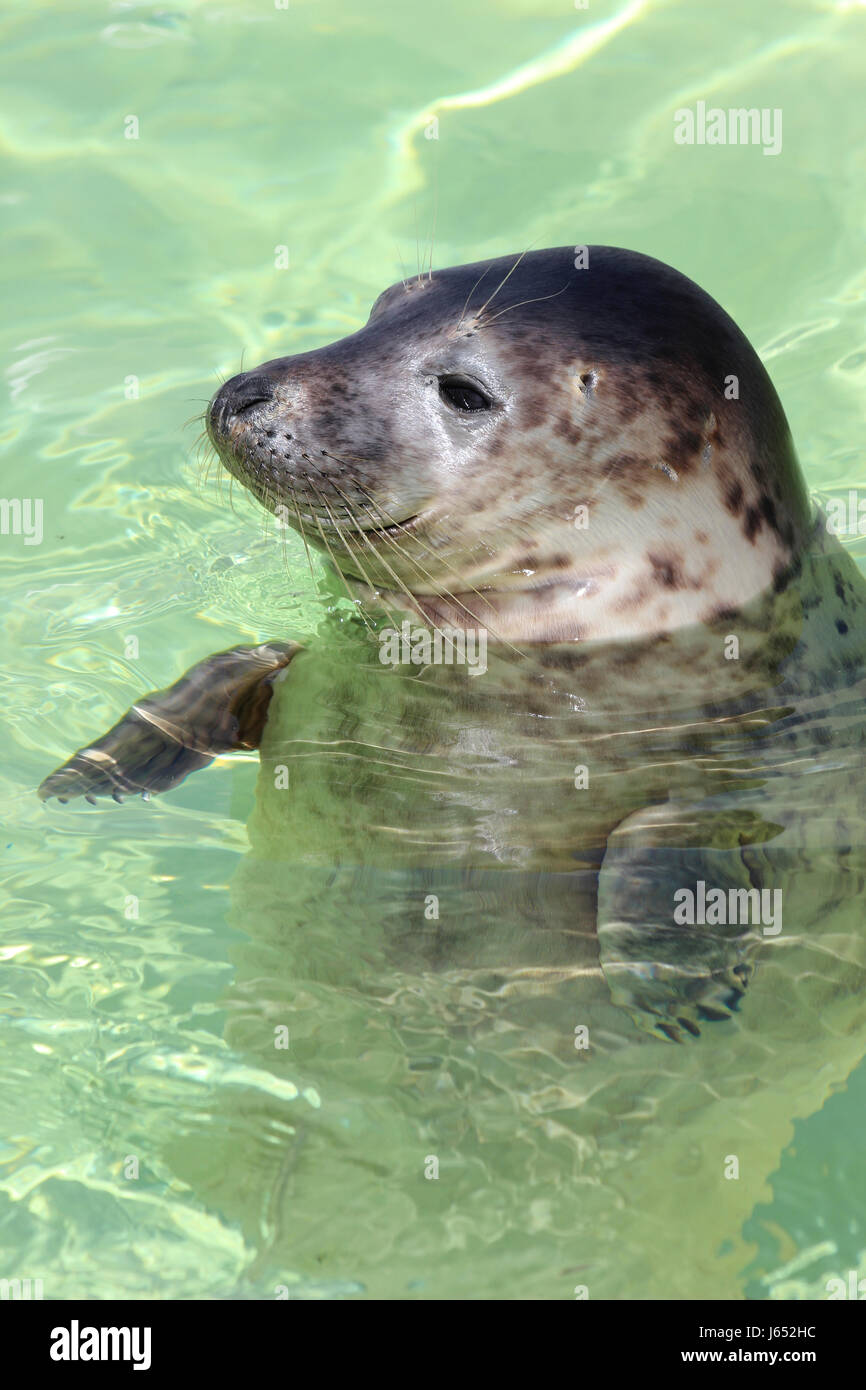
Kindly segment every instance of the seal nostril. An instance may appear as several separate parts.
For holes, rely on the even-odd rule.
[[[254,375],[240,379],[234,394],[234,411],[239,414],[256,405],[271,400],[273,396],[273,388],[269,378],[259,375]]]
[[[259,404],[269,401],[273,398],[273,386],[269,378],[260,373],[238,374],[225,383],[214,400],[212,408],[212,417],[217,424],[223,427],[230,418],[239,416]]]

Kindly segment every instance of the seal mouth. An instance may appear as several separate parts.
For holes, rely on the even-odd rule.
[[[363,527],[357,528],[359,533],[368,538],[382,538],[397,537],[414,532],[420,520],[420,514],[414,514],[400,521],[377,527]]]
[[[321,539],[322,531],[338,543],[345,536],[351,539],[362,538],[367,542],[396,540],[415,533],[421,520],[420,513],[413,514],[403,519],[385,524],[365,526],[360,524],[356,515],[351,514],[345,505],[341,514],[335,515],[335,508],[323,511],[311,506],[309,500],[297,498],[297,511],[293,503],[289,518],[291,524],[309,539]]]

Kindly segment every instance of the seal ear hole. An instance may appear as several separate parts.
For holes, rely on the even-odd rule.
[[[591,398],[596,388],[598,380],[598,374],[594,369],[586,372],[580,373],[578,379],[582,393],[586,398]]]
[[[438,378],[440,396],[448,405],[462,413],[472,413],[492,409],[492,401],[476,383],[466,378],[454,375],[447,375]]]

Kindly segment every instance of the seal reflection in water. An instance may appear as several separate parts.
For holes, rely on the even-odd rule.
[[[258,1256],[253,1276],[356,1279],[379,1296],[402,1297],[423,1264],[426,1297],[567,1297],[576,1283],[596,1297],[738,1297],[745,1251],[739,1233],[792,1134],[793,1119],[813,1113],[866,1052],[866,950],[863,939],[864,584],[855,565],[811,511],[780,402],[755,352],[722,308],[678,272],[637,253],[593,246],[580,270],[569,247],[449,269],[386,290],[362,330],[331,346],[266,363],[225,383],[208,409],[208,434],[226,469],[322,554],[358,607],[351,622],[331,614],[314,640],[271,642],[206,658],[169,690],[152,694],[42,784],[43,798],[165,791],[220,752],[260,747],[262,764],[249,853],[235,883],[235,917],[254,937],[238,954],[228,1037],[270,1073],[306,1066],[326,1101],[281,1143],[264,1142],[280,1108],[223,1101],[225,1132],[169,1142],[175,1168],[241,1226]],[[378,659],[405,623],[411,633],[484,635],[485,663]],[[290,1021],[295,1050],[282,1070],[273,1052],[273,1021]],[[440,1180],[423,1182],[424,1162],[437,1157]],[[252,1160],[256,1180],[234,1180]]]

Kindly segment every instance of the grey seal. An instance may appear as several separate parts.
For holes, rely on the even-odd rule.
[[[265,363],[224,383],[206,413],[210,440],[228,471],[327,558],[374,634],[383,614],[408,613],[435,631],[484,630],[494,656],[483,691],[454,666],[405,671],[374,695],[388,710],[388,733],[375,743],[356,674],[373,661],[368,629],[329,656],[314,644],[273,641],[208,657],[168,690],[141,699],[104,737],[79,751],[39,788],[43,799],[166,791],[218,753],[261,747],[265,793],[273,770],[304,745],[291,798],[271,798],[279,833],[307,863],[327,863],[330,855],[383,864],[511,864],[585,875],[573,888],[573,915],[594,925],[593,946],[616,998],[655,1036],[680,1041],[736,1011],[763,939],[750,920],[686,931],[673,917],[672,891],[706,885],[722,895],[762,889],[761,847],[770,838],[804,843],[803,807],[778,803],[778,756],[814,757],[821,724],[810,701],[820,694],[824,714],[863,678],[864,584],[854,564],[812,514],[784,413],[766,371],[741,331],[708,294],[670,267],[631,251],[591,246],[583,259],[565,247],[436,271],[384,291],[362,329],[332,345]],[[418,836],[393,836],[387,759],[365,786],[377,835],[348,821],[338,801],[329,751],[351,726],[358,745],[440,760],[446,786],[457,759],[486,748],[479,814],[465,786],[450,800],[420,797]],[[706,775],[739,741],[776,790],[769,805]],[[516,793],[510,771],[525,759],[548,772]],[[591,769],[595,791],[581,802],[568,762]],[[861,720],[838,733],[840,759],[862,740]],[[571,721],[564,746],[555,732],[566,715]]]

